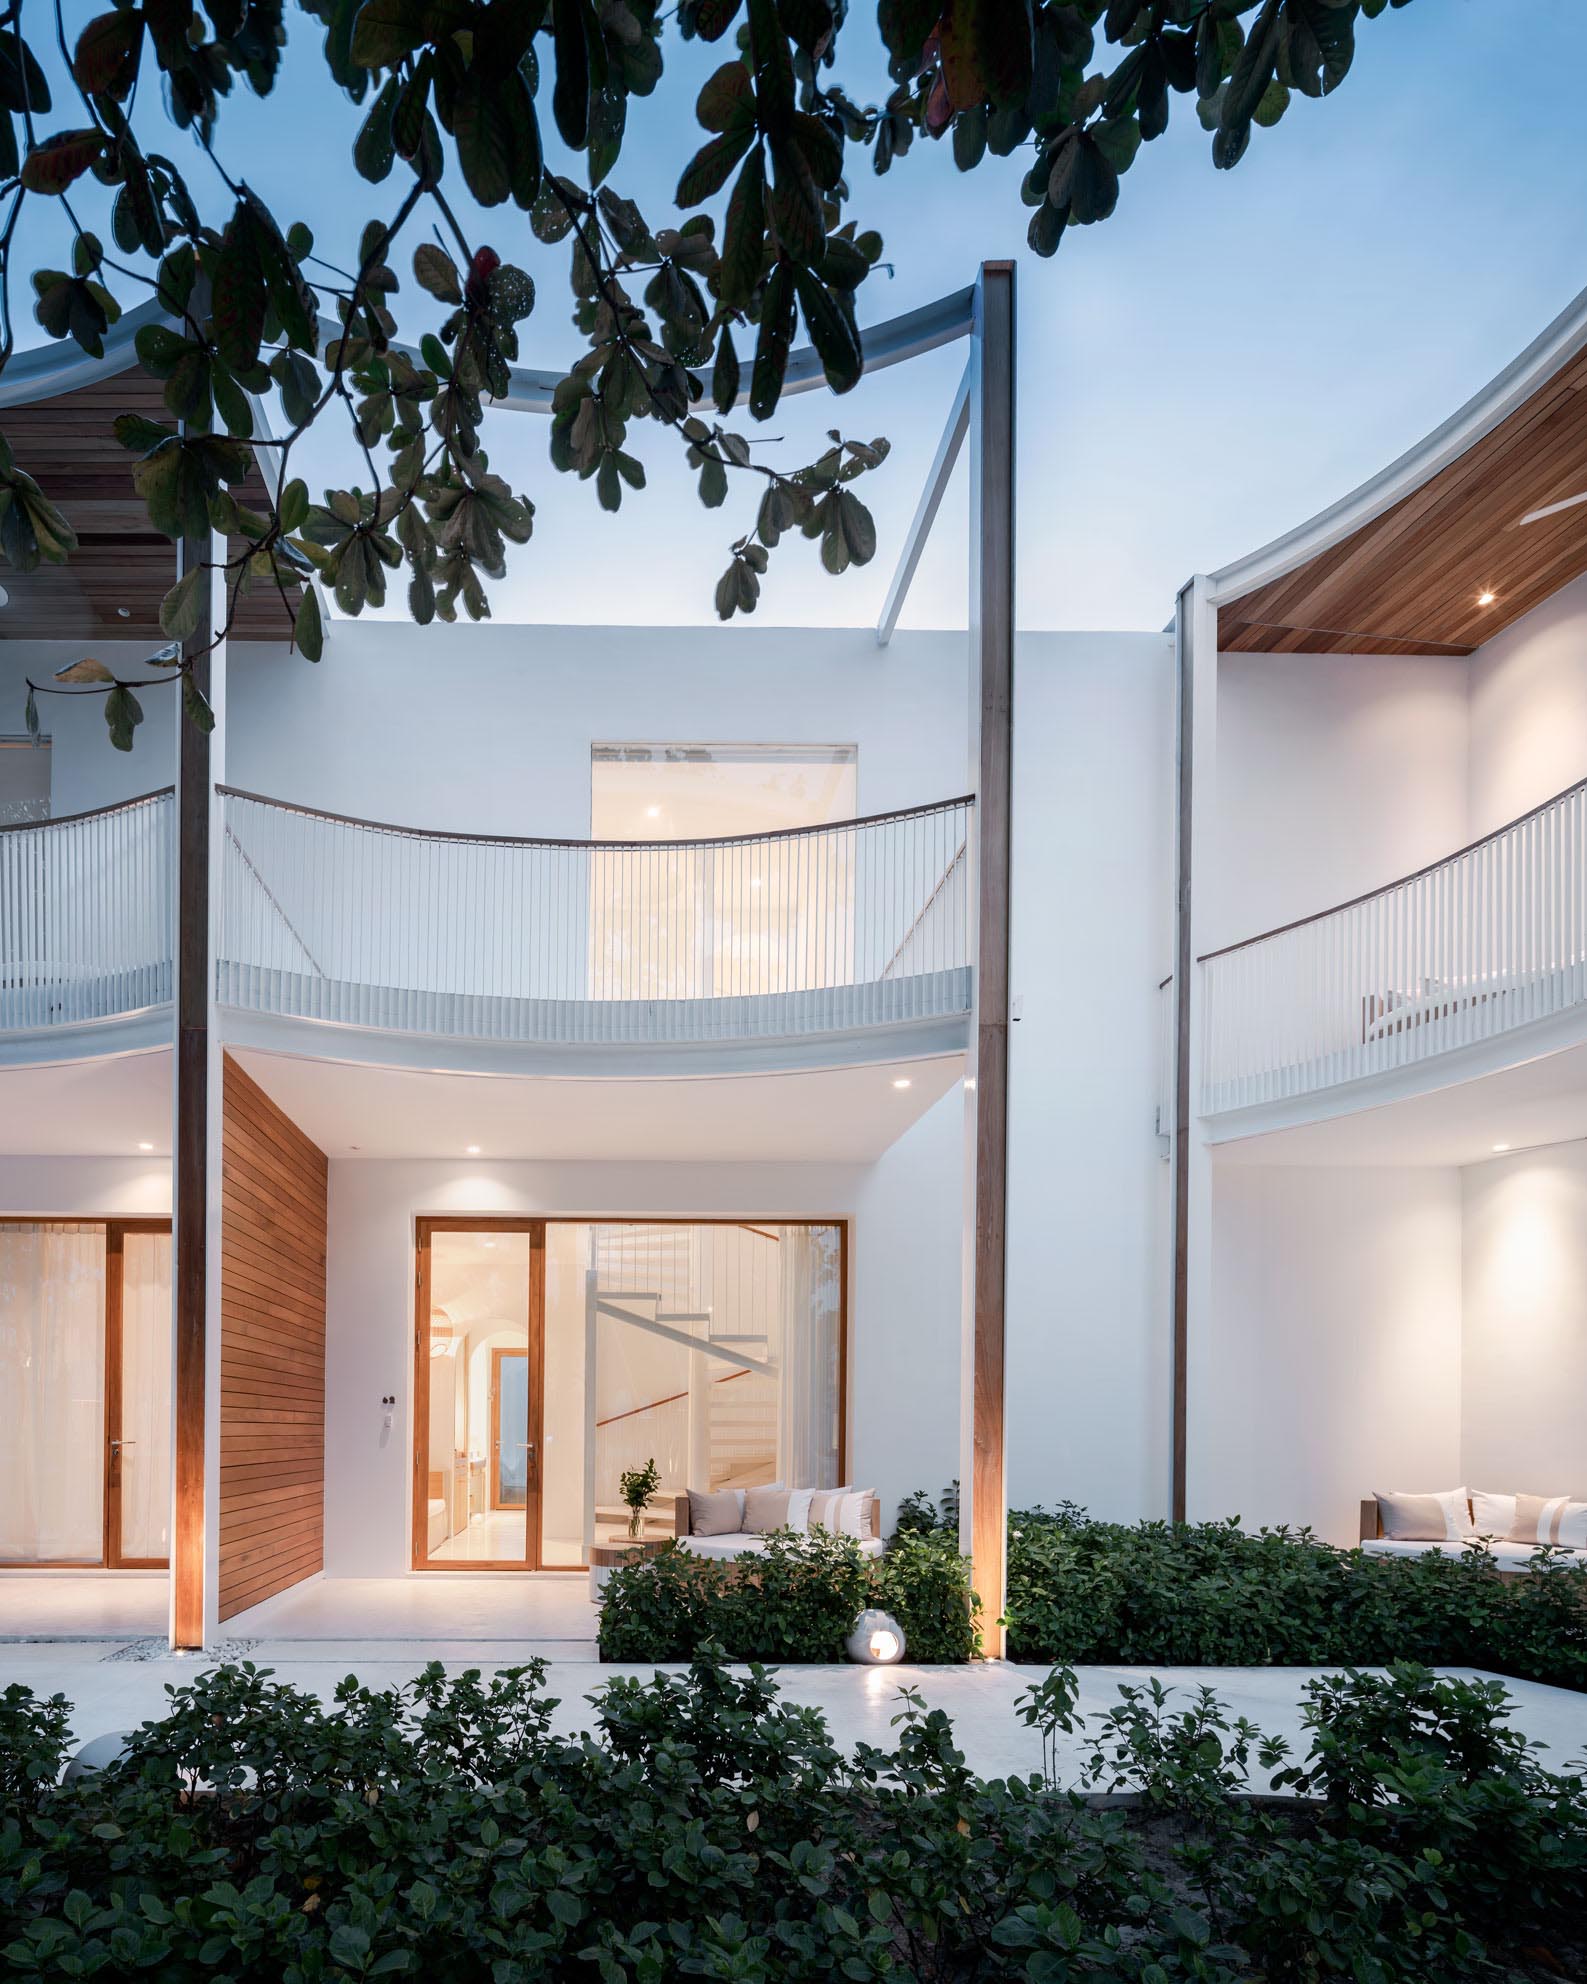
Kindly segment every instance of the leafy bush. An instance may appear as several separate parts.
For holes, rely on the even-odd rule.
[[[1401,1659],[1432,1665],[1475,1666],[1573,1688],[1587,1689],[1587,1567],[1548,1561],[1541,1552],[1526,1573],[1500,1573],[1477,1547],[1455,1560],[1432,1554],[1409,1558],[1383,1558],[1332,1548],[1303,1531],[1242,1532],[1236,1522],[1189,1525],[1092,1523],[1068,1507],[1053,1515],[1038,1508],[1010,1516],[1007,1614],[1010,1659],[1078,1664],[1382,1666]]]
[[[64,1706],[11,1690],[0,1702],[0,1749],[48,1766],[0,1778],[0,1966],[14,1979],[150,1976],[166,1984],[307,1984],[320,1979],[407,1977],[433,1984],[626,1984],[692,1977],[798,1984],[894,1977],[932,1984],[1113,1979],[1139,1984],[1436,1984],[1581,1976],[1587,1960],[1587,1783],[1546,1773],[1500,1719],[1503,1692],[1406,1669],[1312,1684],[1310,1754],[1299,1762],[1202,1692],[1181,1710],[1161,1688],[1130,1688],[1090,1732],[1074,1713],[1074,1675],[1059,1671],[1030,1693],[1027,1718],[1080,1744],[1079,1785],[1128,1794],[1107,1806],[1039,1777],[986,1782],[966,1769],[947,1717],[902,1692],[894,1747],[838,1754],[817,1711],[786,1706],[762,1670],[737,1675],[711,1657],[683,1677],[614,1680],[597,1697],[591,1735],[554,1737],[542,1662],[484,1679],[431,1667],[407,1686],[379,1692],[345,1680],[329,1708],[247,1665],[200,1675],[104,1770],[51,1790],[69,1748]],[[1296,1795],[1284,1800],[1240,1796],[1253,1755]]]
[[[600,1630],[601,1654],[609,1662],[688,1661],[709,1644],[720,1644],[736,1659],[763,1661],[831,1662],[845,1659],[844,1643],[861,1609],[878,1605],[899,1619],[912,1663],[973,1659],[976,1645],[967,1565],[952,1539],[934,1534],[899,1538],[882,1560],[866,1558],[855,1539],[816,1530],[806,1533],[774,1532],[754,1555],[734,1562],[702,1558],[673,1544],[649,1561],[620,1566],[607,1581]]]

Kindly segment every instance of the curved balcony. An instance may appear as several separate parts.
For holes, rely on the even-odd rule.
[[[247,1015],[417,1040],[471,1043],[470,1066],[488,1044],[522,1066],[526,1049],[547,1048],[558,1068],[603,1068],[665,1047],[669,1069],[734,1043],[759,1052],[779,1046],[795,1064],[845,1057],[841,1044],[903,1031],[918,1052],[960,1045],[970,1002],[969,798],[810,829],[714,840],[626,843],[528,839],[427,832],[339,816],[223,788],[224,842],[216,991],[221,1004]]]
[[[1548,1022],[1587,1017],[1587,924],[1587,784],[1585,780],[1451,856],[1363,897],[1203,957],[1202,1112],[1208,1115],[1303,1097],[1492,1044],[1502,1051],[1483,1056],[1491,1066],[1538,1051]]]
[[[167,1006],[172,996],[174,797],[169,788],[128,802],[67,817],[0,827],[0,1039],[10,1051],[42,1039],[46,1052],[71,1051],[87,1031],[103,1024],[129,1022]]]

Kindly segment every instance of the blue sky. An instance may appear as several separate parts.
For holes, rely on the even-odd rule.
[[[1137,158],[1111,221],[1069,234],[1052,262],[1028,254],[1017,159],[959,176],[944,146],[919,145],[882,180],[854,159],[852,214],[883,232],[893,277],[875,276],[862,291],[862,320],[876,322],[968,281],[981,258],[1015,255],[1019,263],[1021,624],[1069,628],[1160,627],[1183,578],[1248,551],[1348,490],[1446,417],[1587,285],[1587,148],[1579,87],[1587,66],[1587,7],[1582,0],[1417,0],[1359,28],[1356,67],[1334,98],[1296,105],[1231,174],[1215,173],[1191,103],[1174,98],[1174,128]],[[537,502],[536,532],[491,596],[498,620],[705,623],[728,541],[753,513],[751,495],[706,513],[668,443],[644,440],[651,489],[608,519],[587,486],[550,470],[542,420],[498,414],[488,432],[493,463]],[[803,460],[828,426],[893,440],[893,456],[868,486],[881,541],[873,566],[833,581],[802,539],[778,551],[757,624],[864,623],[876,616],[963,358],[953,348],[866,381],[842,402],[815,394],[788,403],[767,430],[786,439],[776,459]],[[354,120],[320,69],[316,24],[294,11],[285,81],[265,104],[238,97],[223,115],[221,154],[287,217],[308,219],[326,252],[350,259],[360,226],[390,195],[360,183],[347,160]],[[693,141],[693,92],[721,55],[671,39],[662,90],[632,110],[629,143],[613,184],[640,197],[654,225]],[[524,350],[529,363],[558,364],[573,346],[563,254],[534,245],[520,216],[505,208],[477,218],[480,237],[531,268],[541,291]],[[905,625],[962,625],[966,606],[962,469],[906,608]],[[863,3],[848,26],[840,76],[860,100],[875,100],[886,80]],[[35,226],[18,245],[18,269],[60,257]],[[328,438],[304,469],[351,477]]]

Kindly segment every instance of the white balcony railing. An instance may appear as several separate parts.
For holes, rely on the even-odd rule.
[[[1587,780],[1455,854],[1361,899],[1202,958],[1204,1019],[1202,1111],[1209,1113],[1271,1102],[1379,1074],[1511,1031],[1587,1002]]]
[[[508,1042],[687,1042],[809,1035],[960,1014],[970,1007],[969,799],[807,830],[707,841],[636,843],[548,841],[422,832],[317,812],[225,789],[224,877],[219,930],[219,999],[237,1008],[375,1029]]]
[[[167,1002],[172,996],[174,861],[174,798],[168,789],[113,807],[57,819],[0,827],[0,1033],[32,1031],[115,1018]]]

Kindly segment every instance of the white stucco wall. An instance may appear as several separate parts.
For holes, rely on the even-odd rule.
[[[1007,1291],[1007,1451],[1010,1506],[1074,1498],[1098,1515],[1127,1519],[1163,1513],[1167,1494],[1167,1284],[1163,1266],[1167,1178],[1155,1138],[1157,987],[1171,960],[1172,644],[1164,635],[1065,635],[1021,643],[1016,677],[1012,979],[1021,1017],[1011,1026]]]
[[[1225,1165],[1214,1170],[1213,1302],[1189,1351],[1188,1507],[1193,1520],[1239,1515],[1246,1525],[1308,1524],[1328,1540],[1347,1545],[1358,1537],[1358,1501],[1378,1488],[1445,1489],[1461,1479],[1462,1355],[1462,1215],[1460,1173],[1453,1168],[1262,1168]]]
[[[423,1214],[710,1215],[851,1219],[849,1473],[856,1484],[877,1488],[889,1526],[898,1496],[917,1486],[939,1486],[958,1470],[959,1175],[952,1138],[956,1099],[950,1095],[874,1166],[332,1160],[330,1167],[327,1372],[326,1569],[331,1576],[394,1575],[408,1569],[415,1218]],[[380,1399],[387,1392],[398,1397],[394,1428],[384,1432]]]
[[[1570,584],[1480,649],[1470,660],[1469,837],[1475,837],[1509,821],[1587,775],[1587,579]]]
[[[230,673],[229,781],[245,789],[368,818],[444,829],[586,837],[590,827],[590,748],[593,741],[857,743],[860,811],[867,813],[952,797],[965,789],[968,648],[963,633],[904,633],[880,649],[871,629],[513,627],[339,623],[316,667],[278,647],[234,651]]]
[[[1463,1466],[1468,1483],[1498,1492],[1587,1495],[1587,1146],[1578,1141],[1497,1158],[1464,1170],[1464,1351]]]
[[[0,1217],[78,1219],[170,1217],[172,1207],[172,1183],[170,1159],[155,1157],[30,1157],[0,1156]]]
[[[1219,948],[1375,889],[1461,847],[1467,836],[1467,660],[1459,658],[1234,653],[1220,656],[1217,712],[1215,835],[1197,877],[1207,911],[1206,948]]]

